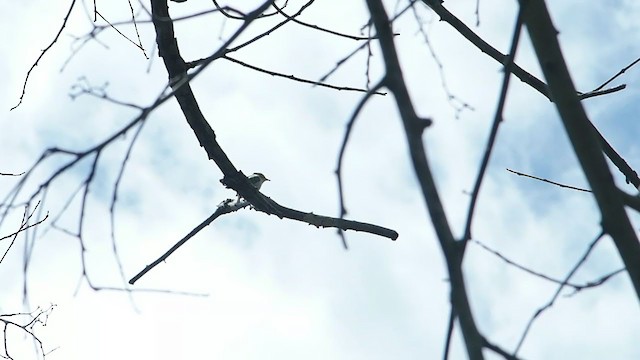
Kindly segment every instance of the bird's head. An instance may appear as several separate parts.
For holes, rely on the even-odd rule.
[[[257,189],[261,189],[260,188],[265,181],[271,181],[267,178],[261,173],[254,173],[248,177],[249,182]]]

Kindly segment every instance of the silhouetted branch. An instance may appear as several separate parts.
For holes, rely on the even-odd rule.
[[[471,241],[479,246],[484,250],[492,254],[508,264],[531,275],[547,281],[573,288],[574,291],[577,292],[588,288],[592,288],[600,285],[619,273],[625,269],[617,270],[602,277],[597,280],[592,281],[582,284],[573,283],[563,280],[557,279],[526,267],[510,259],[478,240],[472,239]]]
[[[280,8],[274,3],[273,6],[281,15],[289,20],[293,21],[295,23],[306,27],[333,35],[357,41],[366,40],[368,41],[374,38],[370,37],[364,37],[345,34],[315,25],[306,23],[288,15]]]
[[[199,74],[213,61],[260,38],[261,35],[232,49],[227,48],[262,12],[272,4],[273,0],[269,0],[248,14],[242,26],[212,55],[203,61],[200,67],[190,74],[186,73],[187,66],[180,55],[171,21],[155,21],[159,53],[165,64],[178,102],[189,125],[210,159],[214,161],[225,176],[221,181],[224,185],[232,189],[249,202],[257,210],[280,217],[304,222],[319,227],[333,227],[348,230],[362,231],[386,237],[395,240],[398,235],[395,231],[371,224],[339,219],[307,213],[282,206],[271,199],[261,194],[256,188],[251,185],[245,175],[238,171],[216,140],[216,135],[202,113],[190,87],[189,81]],[[154,15],[154,19],[170,19],[167,6],[166,0],[152,1],[152,8]],[[301,13],[313,0],[305,4],[297,14]]]
[[[514,352],[514,356],[515,356],[525,341],[526,337],[534,322],[542,313],[553,306],[565,285],[567,285],[571,278],[586,260],[600,239],[604,236],[604,232],[601,232],[589,245],[587,249],[580,259],[576,263],[566,276],[555,292],[550,300],[544,305],[536,310],[536,311],[529,321],[524,330]]]
[[[233,58],[225,54],[222,58],[250,69],[273,76],[278,77],[284,78],[295,81],[319,86],[328,88],[340,91],[351,91],[368,93],[369,90],[350,87],[338,86],[315,81],[300,78],[293,75],[287,75],[280,73],[260,68],[256,66],[248,64],[242,61]],[[376,95],[386,95],[386,93],[379,92],[375,92]],[[187,66],[190,67],[189,63]]]
[[[347,124],[341,147],[339,152],[336,170],[335,171],[338,183],[340,210],[340,218],[342,219],[347,213],[344,200],[344,195],[342,179],[342,164],[347,144],[356,119],[360,113],[364,106],[374,93],[375,93],[382,87],[383,83],[381,81],[369,90],[360,101],[353,112],[351,117]],[[347,244],[343,232],[339,230],[339,234],[342,240],[344,248],[347,249]]]
[[[226,214],[239,210],[250,205],[247,201],[233,202],[233,199],[228,199],[219,204],[215,212],[193,229],[160,257],[147,266],[135,276],[129,280],[129,284],[133,285],[136,282],[149,271],[162,262],[166,261],[169,256],[204,228],[220,216]]]
[[[393,39],[393,35],[390,22],[381,0],[366,0],[377,33],[384,60],[385,68],[384,85],[393,93],[399,113],[403,123],[415,172],[422,191],[423,198],[446,260],[451,286],[451,302],[459,321],[469,358],[473,360],[483,359],[482,349],[483,341],[475,323],[468,300],[461,264],[461,256],[450,228],[435,183],[426,155],[422,136],[426,123],[416,113],[405,83]]]
[[[37,210],[40,204],[39,201],[31,212],[29,206],[25,206],[22,220],[20,225],[18,229],[12,233],[0,237],[0,241],[7,239],[12,238],[11,242],[0,259],[0,264],[4,260],[6,256],[14,244],[17,238],[18,234],[26,231],[44,222],[48,217],[48,212],[45,216],[33,223],[30,223],[31,219]]]
[[[545,3],[541,1],[529,1],[525,22],[539,62],[549,86],[550,92],[569,138],[597,202],[602,218],[602,227],[612,238],[628,272],[639,302],[640,300],[640,243],[626,213],[620,196],[600,147],[596,133],[581,104],[564,60],[557,38],[557,31],[552,22]]]
[[[618,77],[625,73],[628,70],[635,65],[640,62],[640,58],[638,58],[625,67],[623,68],[616,74],[599,86],[595,88],[592,92],[597,92],[597,91],[602,89]]]
[[[484,342],[484,346],[499,355],[508,360],[518,360],[521,358],[519,358],[514,355],[509,354],[508,352],[496,345],[491,343],[485,337]]]
[[[46,326],[49,316],[57,305],[53,304],[46,309],[38,308],[31,313],[24,313],[0,314],[0,321],[3,325],[3,343],[4,355],[0,354],[0,358],[10,359],[14,359],[11,355],[7,338],[9,329],[14,328],[18,329],[24,335],[28,336],[35,342],[37,355],[39,357],[46,358],[47,355],[56,350],[56,348],[45,352],[43,343],[35,333],[37,326]]]
[[[364,43],[360,44],[359,46],[344,57],[337,61],[333,68],[324,75],[319,78],[318,82],[324,82],[334,73],[347,61],[352,58],[356,54],[362,50],[369,47],[371,40],[379,38],[375,35],[371,35],[368,40]],[[410,0],[408,5],[391,19],[391,22],[395,21],[398,18],[411,8],[412,8],[417,0]],[[400,34],[394,33],[393,35],[396,36]]]
[[[455,310],[452,303],[450,306],[449,317],[447,324],[447,327],[445,341],[445,345],[443,348],[443,360],[448,360],[449,356],[452,338],[456,318]]]
[[[134,41],[129,38],[119,30],[105,18],[96,10],[96,14],[104,21],[114,30],[125,39],[135,46],[141,50],[145,58],[148,59],[148,57],[145,50],[141,43],[141,41],[138,33],[137,26],[135,19],[135,16],[133,16],[133,10],[131,7],[132,13],[132,18],[133,18],[132,22],[134,25],[138,39],[139,43],[134,42]]]
[[[438,69],[441,85],[446,94],[448,103],[455,109],[455,118],[458,119],[460,114],[464,109],[475,110],[472,106],[455,95],[452,92],[449,88],[444,72],[444,67],[436,53],[436,51],[432,45],[428,35],[423,26],[422,19],[421,19],[415,6],[412,6],[411,9],[422,36],[429,52]],[[417,3],[417,0],[413,1]]]
[[[591,193],[593,191],[586,189],[577,187],[556,182],[542,178],[512,170],[507,168],[506,170],[519,176],[527,177],[530,178],[555,185],[560,187],[569,189],[574,190]]]
[[[475,208],[485,174],[497,137],[498,128],[503,120],[503,112],[506,102],[506,98],[514,60],[518,45],[521,31],[523,24],[523,15],[527,8],[522,6],[519,9],[512,37],[511,46],[509,54],[505,60],[504,67],[504,74],[498,102],[488,140],[471,195],[461,247],[463,257],[467,242],[472,238],[471,230]]]
[[[118,105],[132,108],[143,111],[145,109],[143,107],[132,103],[119,100],[107,95],[106,88],[108,87],[108,83],[106,83],[101,86],[92,86],[88,80],[85,76],[81,76],[78,80],[76,84],[72,85],[69,95],[73,101],[74,100],[81,95],[86,95],[90,96]]]
[[[617,86],[616,87],[603,90],[596,90],[586,93],[580,94],[579,97],[582,101],[583,100],[593,97],[609,94],[619,91],[624,90],[626,87],[625,83],[621,85]]]
[[[477,35],[460,20],[446,9],[440,0],[422,0],[422,2],[432,9],[443,21],[449,24],[459,33],[480,50],[501,64],[505,63],[507,56],[501,53]],[[608,143],[591,122],[589,122],[590,127],[597,135],[605,153],[611,160],[626,178],[628,183],[632,183],[636,188],[640,188],[640,178],[637,173],[630,168],[626,162]],[[523,82],[532,87],[551,101],[554,101],[551,96],[549,90],[548,85],[516,64],[514,63],[511,69],[513,74]],[[590,93],[584,94],[575,93],[584,99],[599,95],[607,94],[616,91],[620,90],[624,87],[618,87],[606,91],[598,92],[597,89]]]
[[[51,49],[55,43],[56,43],[65,27],[67,22],[74,7],[77,0],[72,0],[66,15],[63,22],[54,38],[50,44],[44,49],[30,68],[27,73],[24,81],[21,95],[20,95],[18,103],[9,110],[13,110],[20,106],[26,93],[26,89],[27,83],[32,72],[49,49]]]

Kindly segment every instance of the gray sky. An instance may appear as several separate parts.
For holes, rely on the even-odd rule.
[[[334,230],[315,228],[246,209],[218,219],[134,286],[209,294],[205,297],[145,293],[93,292],[82,279],[79,242],[45,223],[35,246],[28,277],[30,307],[58,305],[39,334],[54,359],[179,358],[264,359],[428,359],[441,357],[449,311],[446,269],[409,160],[403,129],[391,95],[372,99],[358,119],[345,157],[344,178],[348,218],[392,228],[401,234],[396,242],[366,234],[346,233],[350,249],[345,252]],[[111,97],[147,107],[166,84],[166,71],[156,53],[152,25],[140,24],[141,40],[151,60],[111,29],[103,32],[60,69],[78,44],[73,39],[92,30],[82,7],[75,9],[60,40],[32,72],[22,106],[9,113],[18,100],[26,71],[56,32],[69,4],[24,0],[0,16],[7,39],[0,44],[0,73],[6,81],[1,89],[0,172],[20,172],[28,168],[48,146],[84,150],[134,118],[138,112],[86,96],[70,100],[69,93],[82,76],[95,87],[108,83],[107,92]],[[257,73],[220,59],[191,84],[200,105],[228,156],[244,173],[263,172],[272,180],[262,188],[264,193],[285,206],[330,216],[338,215],[338,194],[334,172],[345,125],[362,94],[314,87]],[[513,77],[498,140],[480,198],[472,234],[477,239],[523,265],[562,279],[599,232],[599,216],[591,196],[513,175],[506,168],[581,187],[588,187],[550,101]],[[438,68],[424,42],[412,13],[407,13],[394,25],[404,73],[419,114],[435,121],[423,137],[453,233],[462,234],[468,200],[497,101],[502,75],[500,65],[472,46],[421,4],[418,9],[450,92],[474,108],[457,114],[442,86]],[[198,144],[173,99],[152,113],[135,147],[120,188],[116,220],[117,244],[127,280],[207,217],[222,200],[236,195],[219,184],[221,174]],[[623,273],[597,289],[562,298],[536,321],[520,353],[526,359],[598,358],[639,358],[640,310],[628,277]],[[587,93],[638,57],[640,5],[631,0],[584,5],[578,1],[550,2],[549,6],[577,89]],[[482,334],[509,351],[514,349],[531,315],[550,298],[557,287],[509,266],[472,243],[464,260],[472,307]],[[253,65],[315,81],[360,43],[290,24],[234,56]],[[109,240],[109,204],[113,182],[132,133],[103,152],[85,220],[86,268],[94,285],[123,286]],[[634,169],[640,168],[640,149],[637,145],[640,73],[634,67],[611,85],[628,84],[624,91],[583,102],[593,122]],[[480,27],[475,28],[475,1],[445,2],[446,7],[502,52],[507,52],[516,12],[515,1],[497,6],[488,1],[480,2]],[[211,55],[239,24],[212,15],[175,25],[178,42],[186,61]],[[299,19],[355,36],[367,21],[364,1],[346,5],[338,1],[315,2]],[[21,237],[0,267],[0,314],[22,310],[21,255],[25,241]],[[579,283],[593,280],[622,266],[612,240],[604,238],[574,280]],[[90,163],[85,162],[54,183],[44,207],[54,217],[82,180]],[[338,70],[327,82],[341,86],[366,87],[366,55],[363,51]],[[541,75],[525,31],[516,61],[537,77]],[[127,2],[98,2],[98,9],[110,22],[128,18]],[[170,3],[172,15],[189,14],[211,6],[205,1],[192,0],[182,4]],[[57,223],[70,229],[77,225],[79,197]],[[376,45],[371,63],[371,82],[381,78],[382,61]],[[32,180],[30,190],[65,158],[48,161]],[[465,358],[461,337],[456,329],[451,358]],[[31,344],[15,331],[16,352],[31,350]],[[0,178],[3,196],[16,179]],[[634,191],[615,170],[616,181],[627,192]],[[124,26],[121,30],[131,37],[134,29]],[[386,2],[390,13],[396,2]],[[6,224],[0,234],[12,231]]]

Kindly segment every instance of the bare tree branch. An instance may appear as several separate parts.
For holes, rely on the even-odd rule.
[[[637,59],[631,62],[630,64],[623,68],[616,74],[599,86],[595,88],[592,92],[596,92],[602,89],[618,77],[622,75],[628,70],[635,65],[640,62],[640,58],[637,58]]]
[[[288,15],[280,8],[274,3],[272,6],[284,17],[292,21],[297,24],[323,32],[331,34],[336,36],[359,41],[366,40],[368,41],[375,38],[370,37],[366,37],[350,35],[342,33],[325,28],[315,25],[306,23]]]
[[[507,168],[506,170],[519,176],[527,177],[530,178],[555,185],[560,187],[569,189],[574,190],[591,193],[593,191],[586,189],[577,187],[563,184],[549,180],[531,175],[523,173],[513,170]]]
[[[488,55],[495,60],[502,64],[506,62],[507,57],[478,36],[461,21],[446,9],[439,0],[421,0],[430,8],[439,15],[441,19],[452,26],[458,32],[480,50]],[[637,189],[640,188],[640,178],[637,174],[604,138],[591,122],[589,122],[590,127],[597,135],[605,153],[627,179],[627,183],[632,183]],[[523,69],[514,63],[511,69],[513,74],[521,80],[532,87],[551,101],[554,101],[550,95],[548,85]],[[584,99],[620,90],[625,86],[620,86],[603,92],[598,92],[597,89],[593,92],[580,95],[580,99]]]
[[[271,5],[273,1],[266,1],[259,7],[247,15],[243,24],[237,31],[224,45],[211,56],[202,62],[202,66],[189,75],[186,74],[187,65],[180,55],[175,38],[171,21],[155,21],[158,46],[160,55],[163,59],[175,92],[175,96],[189,124],[200,144],[208,154],[209,159],[213,160],[224,175],[221,183],[234,190],[243,198],[250,202],[257,210],[280,217],[305,222],[318,227],[334,227],[368,232],[396,240],[398,235],[395,231],[374,225],[321,216],[284,207],[262,194],[248,182],[246,176],[237,170],[218,143],[214,132],[200,110],[189,84],[190,80],[204,70],[208,64],[234,50],[226,48],[267,8]],[[167,6],[166,0],[152,1],[152,8],[154,15],[154,19],[170,19]],[[251,40],[233,49],[237,49],[252,42]],[[309,5],[311,1],[304,6]]]
[[[613,179],[599,145],[598,138],[578,98],[557,40],[557,32],[550,18],[544,1],[528,1],[529,9],[524,19],[542,70],[549,85],[550,92],[576,154],[593,192],[602,216],[603,229],[612,237],[630,277],[638,298],[640,302],[640,244],[623,206],[622,199]],[[522,5],[527,0],[519,0]]]
[[[390,22],[381,0],[367,0],[367,4],[378,35],[386,70],[384,81],[385,86],[393,93],[404,127],[414,168],[436,233],[446,260],[451,286],[451,303],[459,320],[468,354],[471,360],[483,359],[482,349],[483,345],[483,340],[476,326],[468,300],[461,264],[461,254],[451,231],[428,163],[422,138],[422,134],[425,128],[425,122],[416,114],[405,83],[394,43]]]
[[[256,71],[267,74],[272,76],[284,78],[295,81],[303,83],[311,84],[315,86],[323,87],[332,89],[340,91],[352,91],[359,92],[368,93],[369,90],[350,87],[332,85],[321,82],[304,79],[297,77],[293,75],[287,75],[280,73],[268,70],[266,70],[256,66],[248,64],[245,62],[238,60],[227,55],[224,55],[222,58],[229,61],[250,69]],[[379,92],[375,92],[376,95],[386,95],[386,93]],[[190,68],[190,63],[186,65]]]
[[[30,68],[27,72],[23,85],[22,92],[20,96],[17,104],[10,109],[10,111],[15,109],[20,106],[22,102],[26,92],[26,87],[31,73],[35,68],[43,57],[53,46],[56,43],[65,27],[77,0],[72,0],[66,15],[57,33],[51,43],[44,49]]]
[[[222,215],[237,211],[250,205],[247,201],[240,201],[234,203],[233,199],[228,199],[219,204],[215,212],[198,225],[161,256],[150,264],[148,265],[141,271],[129,280],[129,284],[133,285],[144,275],[156,266],[163,262],[174,252],[183,245],[190,239],[207,226],[217,218]]]
[[[344,200],[344,195],[342,177],[342,164],[346,149],[346,148],[354,123],[364,106],[374,93],[375,93],[382,87],[383,83],[379,82],[365,94],[356,107],[350,119],[347,124],[341,147],[339,152],[336,170],[335,171],[338,183],[340,210],[340,218],[342,219],[347,213]],[[339,230],[340,235],[345,249],[347,249],[347,244],[343,232]]]
[[[602,232],[590,243],[586,251],[569,272],[549,301],[544,305],[538,309],[536,311],[529,321],[514,351],[514,356],[517,354],[523,344],[530,329],[534,322],[543,312],[552,307],[559,296],[562,290],[576,272],[584,263],[600,239],[604,236],[604,232]]]
[[[20,332],[34,340],[36,347],[36,356],[41,357],[45,359],[47,355],[56,350],[56,348],[45,352],[43,343],[39,337],[35,333],[37,326],[46,326],[49,316],[57,305],[53,304],[46,308],[38,308],[31,312],[4,314],[0,314],[0,321],[3,325],[3,341],[4,355],[0,354],[0,358],[10,359],[14,359],[10,353],[8,339],[7,340],[9,328],[15,328],[20,330]]]
[[[462,254],[464,257],[464,251],[468,241],[472,238],[471,230],[475,208],[485,174],[497,137],[498,129],[503,120],[503,112],[506,100],[511,72],[520,37],[523,21],[523,12],[527,10],[521,6],[519,9],[513,34],[509,55],[506,59],[504,65],[504,75],[499,97],[498,104],[495,113],[493,122],[485,150],[471,195],[471,199],[469,205],[464,233],[462,240]]]
[[[624,271],[624,269],[620,269],[607,274],[595,280],[582,284],[567,282],[564,280],[557,279],[526,267],[508,258],[502,254],[483,243],[475,239],[471,239],[472,243],[476,244],[486,251],[492,254],[506,263],[514,267],[531,275],[550,282],[573,288],[576,293],[582,290],[599,286],[613,277]]]

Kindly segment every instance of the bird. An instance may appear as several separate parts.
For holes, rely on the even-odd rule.
[[[249,183],[253,186],[258,190],[261,188],[262,184],[266,181],[270,181],[266,176],[261,173],[253,173],[252,175],[248,176]],[[238,193],[237,198],[235,204],[240,204],[242,199],[240,195]]]
[[[248,177],[249,182],[257,189],[259,190],[264,182],[266,181],[270,181],[269,179],[265,177],[266,176],[261,173],[254,173]]]

